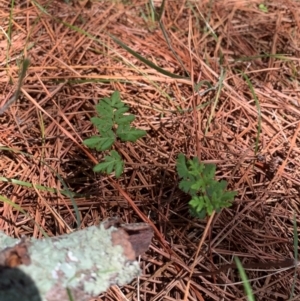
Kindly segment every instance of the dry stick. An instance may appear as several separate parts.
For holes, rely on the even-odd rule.
[[[17,88],[14,94],[4,105],[0,110],[0,115],[1,115],[8,109],[10,105],[16,101],[19,97],[23,81],[24,77],[25,79],[26,72],[28,68],[30,63],[29,59],[24,59],[23,63],[22,64],[22,68],[18,81]]]
[[[185,301],[187,301],[188,297],[189,289],[191,280],[194,273],[194,270],[197,263],[197,259],[200,252],[200,250],[208,233],[209,229],[215,214],[215,210],[212,215],[211,215],[209,219],[206,227],[199,244],[197,251],[195,255],[195,258],[191,268],[191,270],[185,291],[184,300]]]
[[[131,206],[138,216],[145,222],[151,225],[158,239],[164,247],[167,252],[171,255],[176,255],[171,249],[169,245],[167,243],[162,236],[160,232],[154,224],[138,207],[133,201],[130,197],[120,186],[120,185],[111,178],[110,179],[113,185],[123,196]]]

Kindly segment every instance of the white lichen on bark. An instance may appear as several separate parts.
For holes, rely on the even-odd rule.
[[[27,301],[42,301],[71,300],[68,296],[68,289],[75,301],[84,301],[105,291],[113,284],[123,285],[130,282],[134,278],[138,276],[140,272],[138,262],[130,260],[125,256],[123,247],[119,245],[113,245],[112,240],[112,232],[117,230],[114,226],[106,230],[102,224],[98,227],[94,226],[69,234],[57,237],[39,240],[31,239],[27,248],[31,263],[27,265],[22,264],[17,267],[13,268],[2,267],[0,273],[0,301],[14,301],[18,300]],[[0,243],[3,248],[8,247],[12,247],[21,241],[9,237],[0,232]]]

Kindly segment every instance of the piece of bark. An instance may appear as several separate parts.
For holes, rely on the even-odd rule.
[[[28,254],[27,244],[25,239],[23,238],[22,237],[21,241],[14,246],[12,247],[8,247],[4,249],[0,252],[0,267],[6,267],[13,268],[18,266],[22,264],[27,265],[31,264],[30,258]]]
[[[34,239],[28,240],[23,239],[19,240],[11,238],[0,232],[0,246],[5,247],[0,253],[0,301],[57,301],[70,301],[69,292],[75,301],[85,301],[107,290],[110,286],[115,284],[124,285],[139,275],[140,270],[135,258],[143,253],[149,247],[153,234],[151,227],[146,224],[136,224],[136,230],[132,230],[135,224],[127,225],[120,222],[109,225],[105,222],[99,226],[94,226],[67,235],[39,240]],[[144,230],[145,236],[141,235]]]
[[[146,252],[149,247],[149,245],[153,236],[153,230],[148,224],[144,223],[136,223],[128,224],[124,223],[118,218],[108,218],[104,223],[104,227],[107,229],[111,227],[119,228],[118,234],[123,234],[118,236],[117,233],[113,236],[113,245],[117,244],[122,245],[120,239],[124,240],[126,236],[126,239],[124,243],[129,242],[131,245],[134,253],[130,253],[125,247],[124,252],[126,249],[126,256],[132,260],[137,257]]]

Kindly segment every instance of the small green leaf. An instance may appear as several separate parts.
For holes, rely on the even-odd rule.
[[[102,137],[105,138],[110,138],[114,139],[115,142],[116,136],[113,130],[111,129],[107,130],[99,128],[99,131]]]
[[[261,3],[260,5],[259,3],[259,10],[263,12],[268,13],[268,8],[265,4]]]
[[[225,201],[231,202],[235,199],[234,198],[237,194],[237,192],[235,191],[226,191],[225,193],[224,191],[221,197],[222,202],[227,202]]]
[[[210,203],[206,205],[206,210],[208,215],[211,216],[214,210],[214,208],[212,204]]]
[[[100,125],[102,121],[103,120],[98,117],[93,117],[89,120],[91,120],[91,123],[97,127],[98,127],[99,123]]]
[[[83,141],[83,144],[90,148],[95,148],[97,144],[101,141],[101,137],[97,136],[93,136],[89,138],[88,138]]]
[[[100,103],[96,106],[97,110],[97,113],[102,117],[111,117],[113,116],[114,106],[113,108],[111,98],[109,98],[105,97],[98,102]]]
[[[206,217],[207,213],[206,209],[204,209],[199,212],[196,213],[198,214],[194,217],[196,217],[200,219],[204,219]]]
[[[123,162],[118,162],[120,163],[116,165],[115,170],[115,174],[116,178],[119,178],[123,172],[124,168],[124,166]]]
[[[216,165],[214,164],[205,164],[205,167],[203,173],[207,179],[213,180],[215,176],[216,169]]]
[[[191,215],[200,219],[206,218],[205,217],[207,213],[206,209],[204,208],[204,204],[201,199],[202,198],[197,197],[193,197],[191,201],[189,203],[190,207],[190,211]]]
[[[105,97],[101,100],[107,104],[109,104],[110,107],[111,105],[111,98],[109,97]],[[101,104],[101,101],[100,102]]]
[[[119,91],[115,91],[111,96],[111,105],[114,107],[120,103],[121,103],[120,95]]]
[[[189,174],[188,169],[186,165],[186,159],[185,157],[181,152],[178,156],[176,163],[176,167],[179,177],[183,178],[188,176]]]
[[[98,164],[93,168],[94,172],[102,172],[108,174],[113,173],[111,172],[115,171],[115,175],[118,179],[122,173],[124,168],[124,163],[122,159],[118,153],[116,151],[112,150],[110,155],[106,156],[105,155],[104,161]]]
[[[116,109],[120,109],[124,107],[128,108],[129,109],[125,104],[126,103],[123,103],[120,99],[120,102],[115,104],[114,107]]]
[[[196,212],[200,212],[203,208],[205,204],[204,205],[203,198],[198,196],[194,196],[189,203],[189,204]]]
[[[111,118],[106,118],[92,117],[91,120],[92,124],[94,124],[97,128],[99,132],[107,132],[107,131],[112,129],[113,125],[113,120],[109,119]]]
[[[191,186],[193,183],[191,180],[187,179],[182,179],[179,184],[179,188],[184,191],[184,192],[189,194],[194,195],[194,192],[196,192],[191,189]]]
[[[202,187],[203,189],[203,181],[200,177],[198,180],[194,181],[192,182],[195,182],[191,185],[191,189],[197,191],[201,189]]]
[[[115,110],[114,114],[115,118],[114,116],[115,120],[117,118],[121,118],[119,117],[123,116],[124,113],[128,112],[129,108],[130,107],[124,106],[120,108],[119,108],[116,110]]]
[[[199,178],[200,173],[201,175],[205,167],[205,165],[201,163],[200,165],[199,160],[197,157],[195,157],[191,160],[188,160],[189,173],[195,176],[198,176]]]
[[[99,104],[96,105],[96,110],[99,116],[103,118],[108,118],[112,119],[113,117],[113,106],[112,108],[110,99],[102,99]]]
[[[119,125],[125,124],[129,124],[133,121],[135,120],[135,116],[133,115],[121,115],[123,116],[115,117],[115,122]]]
[[[224,190],[225,190],[227,186],[227,182],[224,180],[220,180],[222,181],[218,182],[219,188],[219,190],[223,191]]]
[[[115,141],[115,137],[101,137],[101,140],[96,147],[96,150],[99,151],[103,151],[107,150],[112,146]]]
[[[146,131],[138,129],[129,126],[131,125],[128,124],[120,125],[119,125],[117,130],[116,133],[119,138],[123,141],[129,141],[134,142],[140,138],[146,135]]]
[[[98,164],[94,166],[93,171],[96,172],[101,172],[105,173],[107,168],[107,166],[111,164],[110,162],[101,162],[103,163],[98,163]]]
[[[111,147],[115,140],[115,137],[109,136],[107,137],[93,136],[83,141],[84,145],[85,145],[90,148],[94,148],[98,151],[103,151],[108,149]],[[114,136],[113,132],[112,133]]]

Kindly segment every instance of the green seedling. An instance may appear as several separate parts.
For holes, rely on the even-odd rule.
[[[235,257],[234,259],[240,275],[243,282],[244,290],[248,301],[255,301],[255,298],[252,289],[245,271],[238,257]]]
[[[214,211],[218,212],[222,209],[231,206],[233,200],[237,192],[233,191],[226,191],[227,183],[225,180],[219,181],[215,180],[216,165],[212,164],[204,164],[200,162],[196,156],[191,160],[187,160],[183,154],[179,154],[176,164],[177,172],[181,180],[179,184],[179,188],[192,197],[189,203],[191,215],[201,219],[207,215],[211,215]]]
[[[268,8],[264,3],[260,3],[262,4],[258,4],[260,5],[258,6],[259,10],[265,13],[268,13]]]
[[[146,135],[146,131],[132,127],[130,122],[134,122],[135,116],[127,113],[130,109],[121,101],[119,92],[115,91],[110,98],[105,98],[100,101],[98,105],[96,105],[97,117],[92,117],[91,120],[92,124],[96,127],[100,135],[93,136],[83,141],[84,145],[92,149],[96,149],[98,151],[105,151],[111,149],[117,138],[118,138],[123,142],[135,142],[140,138]],[[108,156],[105,156],[104,161],[96,165],[93,170],[96,172],[102,172],[108,174],[112,173],[114,170],[116,178],[120,177],[124,169],[124,162],[118,152],[112,150]]]

